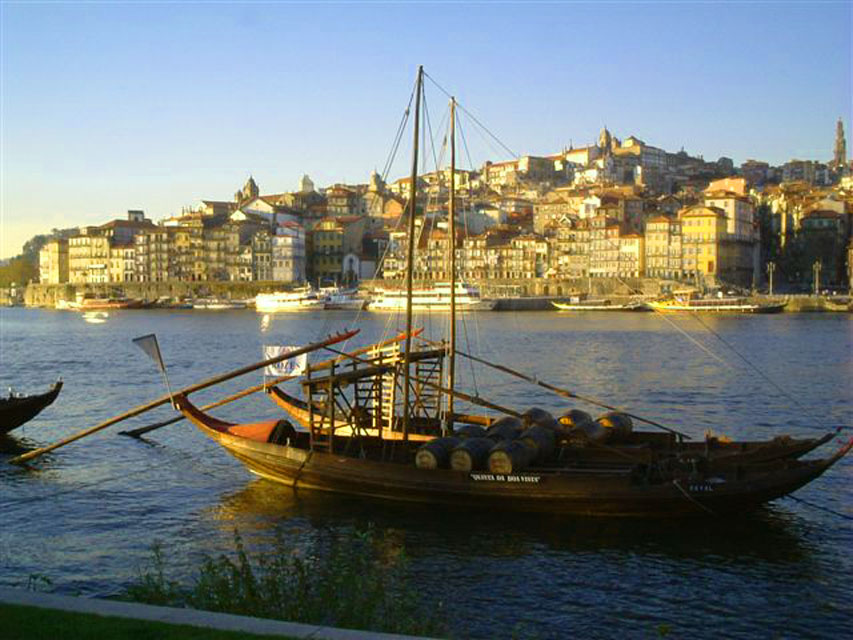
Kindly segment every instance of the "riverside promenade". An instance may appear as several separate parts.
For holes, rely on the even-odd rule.
[[[109,618],[119,618],[224,631],[228,631],[261,636],[272,636],[310,640],[424,640],[420,637],[365,631],[352,630],[250,617],[223,613],[165,607],[129,602],[59,595],[28,590],[0,587],[0,603],[58,611],[94,615]]]

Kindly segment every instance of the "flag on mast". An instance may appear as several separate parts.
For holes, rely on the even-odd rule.
[[[155,334],[148,334],[131,340],[137,346],[157,364],[162,374],[172,402],[173,407],[177,408],[174,401],[173,394],[166,371],[166,368],[160,350],[157,338]]]
[[[264,375],[275,376],[297,376],[302,375],[307,367],[307,352],[299,356],[268,365],[264,370]],[[266,360],[282,356],[298,348],[294,346],[263,345],[263,357]]]

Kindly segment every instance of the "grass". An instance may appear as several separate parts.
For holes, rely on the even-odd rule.
[[[80,613],[75,613],[25,606],[0,604],[1,636],[5,640],[83,640],[237,640],[255,638],[283,638],[283,636],[261,636],[240,632],[220,631],[184,625],[173,625],[162,623]]]
[[[126,599],[152,604],[183,607],[343,628],[417,635],[442,635],[445,631],[440,604],[423,607],[416,591],[410,584],[408,562],[403,549],[380,539],[372,529],[341,534],[324,533],[310,543],[292,547],[281,536],[267,552],[247,552],[239,534],[235,532],[233,553],[203,557],[193,585],[180,585],[165,574],[168,563],[161,546],[155,545],[149,566],[142,570],[137,581],[126,591]]]

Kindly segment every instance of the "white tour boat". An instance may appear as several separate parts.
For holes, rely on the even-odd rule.
[[[412,310],[450,311],[451,288],[449,283],[437,283],[432,288],[413,289],[412,294]],[[479,291],[476,287],[463,283],[457,283],[455,293],[456,308],[460,311],[485,311],[492,310],[496,304],[495,300],[482,298]],[[376,289],[368,306],[368,310],[375,311],[397,311],[406,309],[407,299],[406,291],[402,289],[383,289]]]
[[[304,287],[296,290],[257,294],[255,300],[255,307],[257,311],[263,313],[323,309],[326,300],[310,287]]]

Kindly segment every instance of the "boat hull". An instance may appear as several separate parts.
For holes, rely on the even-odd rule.
[[[38,415],[41,411],[54,402],[62,388],[62,381],[57,381],[47,393],[18,398],[14,397],[0,398],[0,434],[5,434],[24,424]]]
[[[787,303],[767,304],[712,304],[704,305],[684,304],[652,301],[645,303],[650,310],[666,313],[702,313],[725,314],[770,314],[781,313],[784,309]]]
[[[534,471],[508,475],[417,469],[413,465],[378,462],[288,446],[256,442],[221,432],[203,429],[210,436],[257,475],[294,488],[328,492],[374,499],[455,507],[563,514],[581,516],[643,518],[693,517],[748,512],[769,501],[789,494],[822,474],[835,460],[792,463],[793,467],[758,475],[751,481],[713,483],[703,480],[695,482],[676,480],[655,485],[636,483],[628,470],[575,473]]]
[[[347,439],[339,451],[308,448],[308,434],[290,428],[285,442],[271,442],[273,423],[236,425],[212,418],[192,406],[184,395],[175,398],[185,416],[255,474],[296,489],[315,490],[373,499],[447,506],[607,517],[660,518],[703,516],[745,512],[792,492],[821,475],[853,447],[853,437],[830,458],[812,461],[787,460],[729,468],[712,466],[707,471],[685,470],[668,473],[656,481],[646,465],[578,470],[560,466],[549,466],[511,474],[458,471],[446,469],[420,469],[413,464],[413,449],[404,443],[392,447],[377,439]]]

